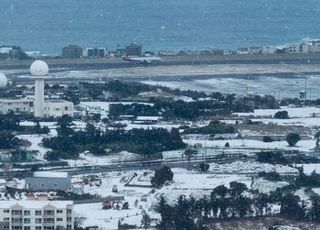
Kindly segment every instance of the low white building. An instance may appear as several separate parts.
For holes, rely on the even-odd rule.
[[[1,201],[0,212],[0,219],[1,225],[5,227],[4,229],[13,230],[59,230],[66,229],[70,230],[74,229],[73,202],[74,201],[43,201],[25,200],[23,201]]]
[[[74,112],[74,106],[72,102],[61,100],[51,100],[49,101],[45,101],[44,110],[44,117],[60,117],[64,115],[73,116]]]
[[[3,114],[7,114],[11,112],[18,113],[33,113],[33,109],[34,107],[33,102],[35,102],[31,99],[0,99],[0,113]]]
[[[7,114],[11,112],[18,113],[33,113],[34,111],[34,99],[29,99],[25,98],[27,99],[0,99],[0,113],[3,114]],[[68,101],[62,100],[49,100],[44,102],[44,117],[48,118],[49,117],[60,117],[64,115],[73,116],[74,111],[74,107],[73,103]]]

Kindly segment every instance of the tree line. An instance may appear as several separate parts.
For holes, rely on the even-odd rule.
[[[268,194],[260,193],[256,190],[248,189],[245,184],[236,182],[231,182],[228,189],[225,185],[221,185],[213,189],[209,196],[205,196],[201,198],[196,198],[192,196],[187,197],[181,194],[173,205],[169,204],[165,198],[161,197],[156,210],[161,216],[161,220],[157,227],[159,229],[193,230],[200,229],[208,229],[208,224],[214,220],[251,217],[259,217],[276,215],[280,215],[286,218],[299,220],[320,221],[320,196],[314,193],[310,194],[311,205],[307,206],[303,200],[298,196],[292,193],[290,186],[278,189]],[[280,207],[280,211],[276,213],[272,210],[275,206]]]
[[[43,139],[43,145],[48,148],[50,148],[54,151],[47,154],[47,160],[57,160],[60,158],[68,159],[78,157],[79,152],[88,150],[92,153],[98,155],[102,155],[106,154],[106,148],[114,152],[127,151],[147,156],[153,156],[163,151],[174,150],[184,148],[185,144],[182,140],[178,129],[173,129],[170,131],[162,128],[152,129],[137,129],[125,130],[120,128],[118,129],[109,129],[102,131],[89,122],[84,130],[76,131],[71,128],[72,122],[72,118],[64,117],[59,120],[57,130],[58,136]]]

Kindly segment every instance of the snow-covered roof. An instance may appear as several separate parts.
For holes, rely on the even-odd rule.
[[[52,178],[68,178],[69,176],[67,172],[62,172],[46,171],[37,171],[39,172],[34,172],[33,175],[35,177]]]
[[[144,120],[153,121],[157,121],[163,117],[157,116],[137,116],[136,120]]]
[[[22,206],[26,208],[33,209],[39,208],[40,209],[48,205],[51,205],[57,208],[66,208],[68,204],[69,205],[73,205],[73,201],[33,201],[27,200],[17,201],[11,200],[13,201],[1,201],[1,208],[9,208],[15,205],[17,205]]]

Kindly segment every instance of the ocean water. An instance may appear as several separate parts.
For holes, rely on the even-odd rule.
[[[123,46],[132,42],[141,43],[147,50],[170,50],[215,48],[232,49],[237,47],[269,45],[279,45],[299,41],[304,38],[320,38],[320,0],[314,0],[168,0],[23,0],[1,0],[0,9],[0,44],[20,45],[27,51],[39,51],[50,54],[59,54],[63,46],[70,44],[77,44],[85,47],[100,46],[114,48],[118,45]]]

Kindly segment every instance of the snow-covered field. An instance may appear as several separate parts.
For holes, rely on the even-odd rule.
[[[210,166],[209,170],[211,173],[224,174],[255,174],[262,171],[267,172],[271,172],[275,171],[281,174],[293,173],[297,173],[299,171],[296,169],[288,166],[278,165],[274,165],[265,163],[261,163],[253,161],[250,162],[246,161],[247,162],[239,161],[235,161],[235,162],[224,164],[210,163]]]
[[[305,107],[293,108],[287,107],[283,107],[279,109],[258,109],[251,113],[236,113],[234,114],[240,117],[250,117],[252,121],[262,122],[266,124],[273,124],[289,126],[298,126],[311,127],[309,128],[316,127],[320,127],[320,107]],[[290,119],[274,119],[273,117],[277,111],[287,111]]]
[[[292,150],[311,151],[315,148],[316,144],[316,140],[303,140],[299,141],[297,145],[293,147],[289,147],[287,142],[285,141],[263,142],[263,141],[247,139],[243,139],[221,140],[193,140],[187,139],[189,140],[184,140],[184,142],[191,146],[192,146],[199,143],[203,145],[201,146],[215,148],[213,147],[220,148],[224,148],[227,141],[230,145],[230,149],[255,149],[276,150]]]

